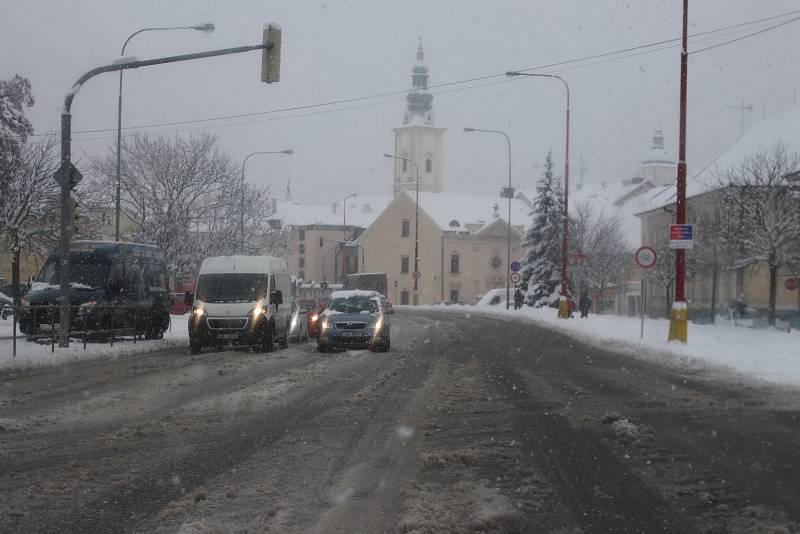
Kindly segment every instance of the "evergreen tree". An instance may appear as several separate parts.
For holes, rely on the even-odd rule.
[[[545,171],[542,179],[537,185],[532,214],[532,221],[523,239],[522,245],[525,250],[525,255],[522,260],[522,290],[529,306],[544,307],[557,302],[560,277],[563,204],[560,181],[553,176],[552,153],[548,152],[545,162]]]

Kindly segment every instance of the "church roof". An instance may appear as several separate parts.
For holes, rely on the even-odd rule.
[[[479,233],[499,220],[505,224],[508,218],[508,200],[498,196],[424,192],[419,192],[420,209],[426,213],[439,227],[442,231],[474,234]],[[521,199],[512,199],[512,227],[525,227],[530,221],[530,206]],[[415,198],[415,191],[403,191],[399,194],[406,194],[413,202]]]

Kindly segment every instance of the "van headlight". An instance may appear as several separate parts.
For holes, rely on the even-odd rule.
[[[267,311],[266,309],[260,306],[256,306],[252,311],[251,314],[254,320],[258,319],[261,315],[266,315]]]
[[[202,317],[205,313],[205,310],[202,308],[195,308],[192,310],[193,316],[194,316],[198,318]]]
[[[328,320],[326,319],[324,319],[321,324],[321,331],[324,332],[328,329],[329,325]]]

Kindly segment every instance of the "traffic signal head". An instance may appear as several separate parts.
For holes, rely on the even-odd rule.
[[[267,46],[262,50],[262,64],[261,81],[268,83],[279,82],[280,78],[281,33],[281,29],[279,25],[275,23],[269,23],[264,26],[263,35],[263,44]]]

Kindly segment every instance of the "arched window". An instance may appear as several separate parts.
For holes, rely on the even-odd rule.
[[[431,158],[427,158],[425,163],[426,173],[431,173],[432,171],[432,160]]]

